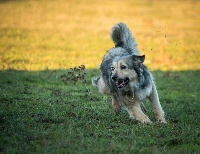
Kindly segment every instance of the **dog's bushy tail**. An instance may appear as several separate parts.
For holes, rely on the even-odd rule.
[[[111,31],[110,36],[111,34],[111,38],[115,44],[115,47],[120,47],[124,48],[129,51],[136,55],[139,55],[139,52],[137,48],[137,44],[130,31],[128,27],[123,23],[121,22],[116,24],[112,27]]]

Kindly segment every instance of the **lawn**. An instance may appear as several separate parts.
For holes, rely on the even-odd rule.
[[[174,153],[200,153],[200,101],[198,97],[200,93],[200,44],[199,40],[200,32],[200,20],[198,16],[200,12],[200,2],[196,0],[152,1],[147,0],[141,1],[96,1],[86,0],[50,1],[0,0],[0,7],[0,123],[0,153],[120,153]],[[110,39],[109,32],[112,26],[119,21],[125,22],[130,28],[137,42],[140,53],[146,55],[145,63],[154,75],[161,103],[166,114],[167,124],[157,124],[150,103],[146,101],[147,113],[154,124],[146,125],[130,120],[125,110],[118,114],[114,113],[110,103],[110,98],[97,92],[91,85],[91,78],[99,74],[98,66],[107,50],[114,46]],[[80,69],[80,65],[84,65],[87,69]],[[78,78],[73,77],[79,74]]]
[[[199,71],[190,71],[170,72],[154,71],[153,73],[156,80],[162,106],[166,113],[166,117],[168,124],[158,124],[154,118],[152,108],[149,102],[145,103],[148,110],[147,113],[154,123],[149,125],[142,124],[129,120],[128,113],[124,110],[116,116],[112,109],[109,98],[103,95],[99,95],[92,87],[90,81],[91,76],[98,74],[98,70],[79,71],[85,78],[79,78],[76,84],[69,74],[64,70],[48,70],[31,72],[27,71],[6,70],[0,72],[1,104],[1,145],[0,149],[2,153],[94,153],[182,153],[199,153],[200,137],[200,124],[199,126],[200,116],[199,112],[200,106],[199,100],[200,82],[200,75]],[[71,73],[71,70],[66,71]]]

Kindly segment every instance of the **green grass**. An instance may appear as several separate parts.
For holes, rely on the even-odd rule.
[[[199,40],[200,32],[200,21],[198,16],[200,12],[200,2],[196,0],[151,1],[147,0],[140,1],[120,1],[66,0],[48,1],[0,0],[0,118],[0,153],[120,153],[189,153],[194,154],[200,153],[200,103],[199,99],[200,93],[200,44]],[[120,114],[115,114],[111,106],[109,97],[99,94],[91,85],[91,78],[99,74],[98,66],[107,50],[115,45],[110,39],[109,32],[112,26],[119,21],[125,22],[130,28],[137,42],[141,53],[146,55],[145,65],[153,71],[160,99],[168,122],[167,126],[156,123],[150,103],[145,101],[148,110],[147,114],[154,123],[149,125],[143,125],[129,119],[128,114],[124,109]],[[69,69],[85,64],[87,70],[75,71]],[[73,76],[79,74],[78,78]]]
[[[70,70],[51,70],[33,72],[10,70],[0,71],[0,83],[1,95],[0,93],[1,107],[1,144],[0,149],[2,153],[83,153],[199,153],[200,138],[199,129],[200,114],[199,113],[200,104],[198,96],[200,95],[200,71],[186,71],[174,72],[170,71],[166,72],[158,71],[153,72],[157,85],[162,105],[166,113],[166,118],[169,124],[163,125],[156,123],[150,102],[145,103],[148,109],[147,113],[155,123],[148,125],[140,124],[129,119],[128,113],[124,110],[117,115],[113,111],[108,97],[97,93],[90,84],[90,77],[96,75],[100,72],[96,70],[86,70],[84,76],[86,83],[79,79],[74,87],[74,82],[71,78]]]

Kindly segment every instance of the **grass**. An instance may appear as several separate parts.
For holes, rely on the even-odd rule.
[[[79,79],[74,87],[74,82],[71,78],[71,74],[65,72],[66,70],[51,70],[31,72],[27,71],[6,70],[0,72],[0,77],[1,83],[0,87],[1,91],[0,97],[1,101],[1,152],[6,153],[78,153],[199,153],[199,146],[200,142],[199,137],[199,122],[200,118],[199,111],[199,99],[200,75],[199,71],[189,71],[171,72],[153,71],[154,77],[157,78],[157,85],[163,107],[166,113],[167,125],[161,125],[156,123],[150,103],[146,101],[146,105],[148,109],[147,113],[155,123],[148,125],[140,124],[130,120],[124,109],[120,114],[116,115],[112,109],[109,98],[103,95],[99,95],[92,87],[90,83],[90,77],[98,73],[98,70],[93,70],[81,71],[86,81]],[[74,72],[69,69],[67,72]]]
[[[200,2],[195,0],[179,1],[135,1],[86,1],[82,0],[54,1],[14,1],[0,0],[0,7],[0,109],[0,153],[167,153],[200,153],[200,113],[200,102],[198,97],[200,93],[200,56],[199,52],[200,48],[199,38],[200,30],[200,21],[198,17]],[[113,112],[110,102],[110,98],[97,92],[91,85],[91,77],[99,74],[98,66],[107,50],[115,45],[110,40],[109,32],[111,27],[120,20],[127,23],[134,35],[141,53],[146,55],[145,63],[152,71],[155,78],[162,106],[166,113],[167,125],[163,125],[156,123],[150,103],[145,101],[148,110],[147,114],[154,123],[150,125],[144,125],[130,120],[125,110],[117,115]],[[81,66],[79,70],[73,68]],[[80,65],[85,65],[85,69]]]

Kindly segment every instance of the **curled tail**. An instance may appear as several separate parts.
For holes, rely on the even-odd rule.
[[[116,24],[112,27],[111,32],[110,34],[111,38],[115,44],[115,47],[120,47],[124,48],[129,51],[130,51],[134,54],[137,55],[139,55],[139,52],[137,48],[137,44],[130,31],[128,27],[123,23],[121,22]]]

